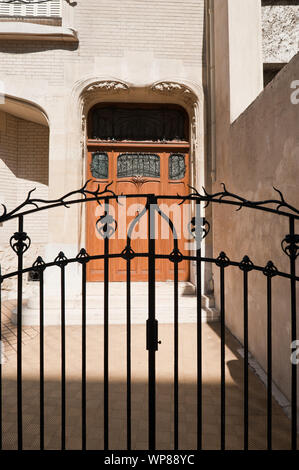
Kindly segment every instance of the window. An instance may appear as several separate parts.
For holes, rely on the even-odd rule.
[[[185,175],[186,169],[185,160],[185,156],[182,154],[173,154],[169,156],[169,179],[174,180],[176,180],[183,179]]]
[[[95,178],[105,179],[108,178],[108,157],[107,153],[98,152],[94,152],[92,155],[92,160],[90,168],[92,176]]]
[[[117,177],[123,177],[144,176],[156,178],[160,177],[160,157],[154,154],[142,153],[126,153],[118,156],[117,163]]]
[[[32,2],[24,3],[17,0],[11,0],[0,4],[0,16],[11,17],[44,17],[61,18],[62,14],[62,0],[50,0],[42,3],[38,3],[33,0]]]
[[[188,116],[185,110],[177,106],[147,105],[138,106],[134,105],[125,104],[123,105],[97,106],[91,110],[89,121],[90,123],[89,130],[89,134],[92,139],[108,141],[151,141],[155,142],[174,141],[188,141]]]

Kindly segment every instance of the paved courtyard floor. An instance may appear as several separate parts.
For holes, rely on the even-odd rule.
[[[220,354],[219,323],[203,325],[203,449],[220,449]],[[179,372],[179,449],[196,449],[196,333],[195,324],[179,324],[179,347],[180,351]],[[110,325],[109,332],[109,449],[126,449],[126,338],[124,325]],[[103,326],[87,326],[87,449],[103,449]],[[159,338],[162,342],[157,353],[157,449],[173,449],[173,325],[159,325]],[[23,395],[24,449],[39,449],[39,332],[37,327],[23,332]],[[60,449],[60,327],[48,326],[45,331],[45,449]],[[147,449],[147,358],[145,330],[144,325],[132,325],[132,449]],[[81,327],[69,325],[66,329],[66,370],[67,380],[66,395],[67,401],[66,416],[66,449],[81,449]],[[237,351],[239,344],[227,331],[226,340],[226,428],[228,449],[242,449],[243,435],[243,362]],[[15,330],[7,318],[4,331],[7,335],[6,344],[6,361],[3,368],[3,449],[13,449],[17,448],[16,385],[16,369]],[[250,369],[249,382],[249,410],[250,414],[249,433],[249,449],[266,449],[266,388]],[[277,449],[290,449],[290,422],[274,399],[273,404],[273,447]]]

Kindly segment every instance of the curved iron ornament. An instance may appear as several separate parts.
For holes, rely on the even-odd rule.
[[[15,232],[13,236],[10,239],[10,245],[13,250],[16,254],[23,254],[29,249],[31,244],[31,240],[28,236],[26,232]]]
[[[187,227],[190,234],[196,239],[203,240],[206,238],[210,231],[210,224],[206,218],[199,218],[200,222],[201,223],[197,224],[196,217],[192,217],[192,218]]]
[[[26,199],[22,203],[12,210],[8,211],[6,205],[1,204],[3,211],[0,217],[0,223],[4,222],[11,219],[27,213],[31,213],[36,212],[54,207],[64,206],[65,208],[69,208],[71,204],[83,202],[90,200],[95,200],[100,205],[103,198],[108,196],[117,197],[115,193],[108,188],[113,184],[113,181],[105,185],[104,189],[100,191],[100,183],[95,190],[90,190],[86,188],[90,182],[97,183],[99,182],[96,180],[88,179],[82,188],[72,191],[57,199],[47,200],[31,197],[32,193],[37,189],[34,188],[28,192]],[[76,199],[68,200],[74,196],[81,196],[81,199]],[[31,210],[24,210],[22,213],[22,209],[27,209],[31,206]]]
[[[230,260],[224,252],[221,252],[216,260],[216,264],[218,267],[222,267],[224,268],[230,265]]]
[[[45,270],[46,268],[46,264],[41,256],[38,256],[36,260],[32,265],[33,271],[40,272]]]
[[[95,190],[91,190],[87,189],[89,182],[100,183],[96,180],[91,179],[86,181],[83,187],[77,190],[69,192],[60,198],[49,200],[30,197],[36,188],[29,191],[26,199],[22,203],[12,210],[8,211],[6,205],[0,204],[3,210],[0,216],[0,223],[22,215],[61,206],[68,208],[73,204],[78,203],[83,203],[94,200],[100,205],[104,197],[118,199],[118,197],[110,188],[113,182],[106,184],[102,191],[99,183]],[[285,201],[283,194],[276,188],[273,189],[280,195],[280,199],[272,199],[260,201],[250,201],[242,197],[227,191],[224,183],[222,183],[223,191],[218,193],[210,194],[203,188],[204,194],[200,194],[193,186],[188,186],[192,191],[189,195],[185,196],[178,195],[169,197],[169,199],[179,199],[181,204],[188,200],[198,200],[205,203],[204,209],[211,203],[219,203],[231,205],[237,205],[239,210],[245,207],[269,212],[289,217],[291,216],[299,220],[299,210]],[[148,194],[137,194],[136,197],[146,197]],[[160,195],[155,198],[167,198],[167,195]],[[284,207],[286,211],[281,210]],[[79,200],[76,196],[80,197]],[[275,208],[270,206],[276,206]]]
[[[55,258],[54,263],[55,264],[61,268],[63,268],[67,265],[69,261],[68,260],[64,254],[63,252],[59,252],[58,256]]]
[[[239,266],[240,270],[245,271],[243,272],[248,272],[253,270],[254,269],[254,265],[253,263],[247,255],[245,256],[244,256]]]
[[[271,278],[277,275],[278,274],[278,270],[275,265],[274,265],[272,261],[268,261],[267,265],[266,265],[264,270],[263,273],[265,276]]]
[[[96,228],[97,232],[101,235],[102,238],[111,238],[117,230],[117,226],[118,226],[117,222],[113,217],[113,216],[109,214],[105,211],[103,215],[99,217],[99,218],[96,223]]]
[[[76,257],[76,259],[80,264],[84,264],[88,262],[90,259],[89,255],[88,254],[84,248],[82,248]]]
[[[296,259],[299,254],[299,237],[298,233],[293,235],[287,235],[281,243],[281,245],[282,249],[287,256],[291,258]]]
[[[211,194],[208,193],[204,187],[202,187],[204,194],[200,194],[196,188],[189,186],[192,191],[188,196],[177,196],[182,199],[181,204],[187,200],[194,200],[198,199],[203,202],[205,202],[204,208],[208,207],[210,203],[221,203],[234,205],[238,205],[237,211],[241,210],[244,207],[257,209],[279,214],[279,215],[290,216],[292,215],[299,220],[299,210],[293,206],[287,203],[281,191],[273,186],[273,188],[279,195],[281,199],[272,199],[257,201],[251,201],[231,192],[227,191],[225,184],[221,183],[223,191]],[[283,207],[290,212],[282,211]],[[276,206],[274,208],[270,206]]]
[[[127,244],[121,254],[124,259],[129,260],[133,259],[137,254],[132,250],[131,245],[132,234],[135,227],[140,220],[147,212],[151,215],[151,211],[157,212],[168,224],[173,236],[173,245],[174,243],[173,251],[169,255],[169,261],[174,262],[180,263],[183,259],[183,254],[179,251],[178,246],[178,239],[177,232],[172,221],[161,209],[157,203],[157,198],[154,197],[155,203],[150,205],[148,200],[146,204],[141,211],[137,215],[130,224],[127,233]],[[152,234],[149,235],[152,236]]]

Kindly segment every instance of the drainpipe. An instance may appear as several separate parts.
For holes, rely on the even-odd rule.
[[[214,26],[214,0],[207,0],[207,38],[208,80],[209,97],[210,119],[210,147],[211,169],[211,181],[214,183],[216,180],[216,118],[215,95],[215,45],[214,35],[215,31]]]

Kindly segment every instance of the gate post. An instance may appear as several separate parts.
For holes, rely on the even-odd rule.
[[[291,277],[290,281],[291,293],[291,330],[292,352],[294,351],[295,346],[292,346],[296,343],[297,335],[296,290],[296,261],[299,251],[299,235],[295,233],[295,218],[291,215],[289,218],[289,233],[281,243],[282,248],[285,253],[290,259],[290,273]],[[292,450],[297,450],[297,377],[297,364],[292,362],[291,377],[291,410],[292,432]]]
[[[156,370],[155,357],[158,341],[157,335],[158,327],[158,323],[155,317],[155,228],[155,207],[157,203],[156,197],[154,195],[150,195],[147,199],[148,211],[148,291],[148,309],[147,334],[148,366],[148,434],[149,450],[155,450],[156,442]]]
[[[22,450],[23,446],[23,430],[22,407],[22,302],[23,280],[23,255],[29,248],[31,243],[30,239],[24,231],[24,226],[23,215],[18,216],[18,230],[10,239],[10,246],[16,254],[18,258],[17,290],[17,418],[18,440],[18,450]]]

